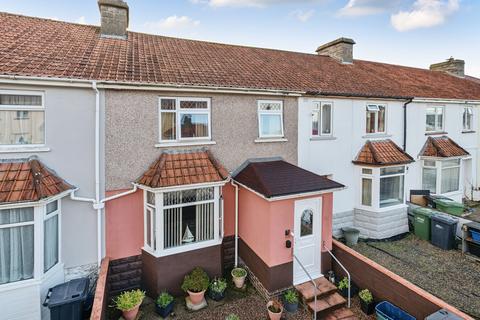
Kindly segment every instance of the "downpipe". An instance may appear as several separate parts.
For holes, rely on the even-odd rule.
[[[238,255],[239,257],[238,250],[238,241],[239,237],[238,228],[239,215],[238,208],[239,194],[238,189],[239,191],[239,186],[235,183],[233,179],[231,180],[231,184],[235,189],[235,234],[234,238],[235,242],[235,264],[234,262],[235,268],[238,267]]]

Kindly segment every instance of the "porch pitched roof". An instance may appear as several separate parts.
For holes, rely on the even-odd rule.
[[[268,198],[298,194],[327,190],[341,188],[345,186],[329,179],[325,176],[318,175],[277,158],[278,159],[250,160],[244,163],[232,176],[235,181],[259,193]]]
[[[0,162],[0,204],[27,202],[34,202],[57,195],[68,190],[74,189],[74,187],[61,178],[52,170],[47,167],[37,159],[33,157],[28,159],[23,159],[5,160]]]
[[[385,140],[378,140],[372,141],[368,140],[362,148],[355,159],[353,161],[354,164],[368,165],[383,166],[387,165],[406,164],[414,162],[414,159],[391,140],[387,139]]]
[[[426,157],[443,157],[441,158],[455,157],[470,156],[469,152],[468,152],[447,136],[442,136],[438,137],[428,137],[421,151],[419,156]]]
[[[209,150],[190,150],[188,151],[165,151],[160,156],[141,177],[136,180],[136,183],[152,188],[158,188],[175,186],[224,181],[228,176],[228,172],[213,156]]]

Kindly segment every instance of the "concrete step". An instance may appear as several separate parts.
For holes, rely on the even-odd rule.
[[[317,316],[324,316],[333,311],[341,308],[345,306],[346,302],[345,298],[344,298],[338,293],[336,292],[323,297],[318,299],[316,305],[314,301],[308,302],[307,305],[309,310],[313,313],[317,313]]]
[[[342,308],[335,310],[329,314],[323,319],[325,320],[356,320],[358,319],[350,309],[343,307],[345,308]]]
[[[315,289],[310,281],[299,285],[295,286],[296,290],[300,293],[300,295],[305,303],[307,303],[314,300],[315,295],[320,298],[327,295],[331,294],[337,290],[336,286],[334,285],[324,277],[322,277],[314,280],[317,286],[317,289]]]

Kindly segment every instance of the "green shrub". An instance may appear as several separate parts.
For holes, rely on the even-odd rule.
[[[230,314],[224,319],[227,320],[240,320],[239,316],[238,316],[235,314]]]
[[[371,292],[367,289],[364,289],[360,291],[359,294],[360,299],[364,301],[364,302],[368,304],[369,303],[373,302],[373,296]]]
[[[348,279],[349,278],[345,277],[339,282],[338,287],[338,289],[342,290],[343,289],[347,289],[349,288],[349,284]]]
[[[298,300],[298,295],[297,291],[293,289],[290,289],[285,292],[284,297],[285,302],[290,304],[294,304],[298,303],[299,299]]]
[[[181,288],[185,292],[189,291],[197,293],[207,290],[210,282],[207,274],[201,267],[196,267],[188,274],[184,278]]]
[[[244,277],[246,277],[247,273],[247,271],[245,269],[241,268],[234,268],[232,271],[232,276],[239,278]]]
[[[117,297],[113,300],[114,304],[114,307],[122,311],[127,311],[132,309],[142,302],[145,296],[145,292],[140,290],[131,290],[133,291],[128,291],[124,292]]]
[[[227,287],[227,281],[223,278],[217,278],[213,279],[209,286],[210,290],[217,293],[221,293],[225,291]]]
[[[168,306],[174,299],[174,297],[167,292],[165,291],[163,291],[158,297],[156,301],[156,304],[162,308],[164,308]]]

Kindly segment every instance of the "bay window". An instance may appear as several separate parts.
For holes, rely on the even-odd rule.
[[[472,131],[473,129],[473,108],[471,107],[464,107],[463,112],[463,131]]]
[[[211,186],[202,188],[176,190],[167,192],[158,192],[146,191],[145,202],[145,248],[152,253],[161,256],[205,247],[218,244],[221,238],[220,213],[220,199],[218,186]]]
[[[440,106],[436,106],[434,107],[428,107],[426,110],[426,131],[429,132],[441,132],[445,129],[443,129],[444,113],[444,107]]]
[[[283,101],[270,101],[262,100],[258,102],[258,112],[259,134],[259,138],[284,138],[283,115]]]
[[[45,144],[45,121],[44,98],[43,93],[34,92],[6,91],[1,90],[0,93],[0,145],[8,146],[25,145],[41,145]]]
[[[385,133],[386,131],[386,105],[370,104],[366,108],[366,134]]]
[[[177,98],[161,97],[159,104],[159,116],[160,138],[160,142],[172,142],[190,140],[211,140],[211,135],[210,106],[211,102],[209,98]]]
[[[370,209],[380,209],[404,204],[404,195],[405,166],[391,166],[385,167],[362,168],[360,177],[361,181],[361,186],[360,205],[363,207],[367,207]]]
[[[45,272],[49,270],[58,263],[59,259],[59,214],[58,201],[54,201],[47,204],[46,207],[46,212],[44,220],[44,270]]]
[[[423,164],[422,183],[423,189],[428,190],[432,193],[437,194],[443,194],[460,191],[460,173],[461,159],[448,159],[446,160],[423,160]]]
[[[312,114],[312,136],[327,136],[332,134],[332,103],[320,102],[316,102],[314,110]]]

